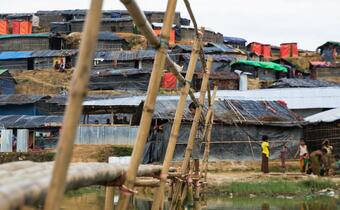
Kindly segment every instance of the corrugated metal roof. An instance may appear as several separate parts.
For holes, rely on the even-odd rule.
[[[71,49],[69,50],[46,50],[34,51],[32,52],[30,57],[54,57],[65,56],[69,56],[76,55],[78,53],[78,49]]]
[[[216,61],[218,62],[222,61],[227,62],[232,62],[237,60],[238,59],[234,56],[227,55],[215,54],[210,54],[209,56],[213,58],[215,62]],[[192,55],[188,53],[184,53],[186,54],[183,54],[183,58],[187,60],[190,60],[191,56]]]
[[[32,52],[30,51],[3,51],[5,52],[0,52],[0,60],[8,60],[21,59],[25,59],[31,57]]]
[[[332,82],[324,81],[320,80],[302,79],[292,78],[286,79],[288,78],[284,78],[280,79],[271,86],[273,88],[288,88],[307,87],[340,87],[340,84],[339,84]]]
[[[126,22],[134,20],[130,17],[120,17],[118,18],[103,18],[102,17],[101,22]],[[70,21],[71,23],[74,22],[85,22],[85,19],[74,19]]]
[[[48,37],[52,34],[48,33],[34,33],[32,34],[12,34],[0,35],[0,39],[17,38],[50,38]]]
[[[83,102],[83,106],[138,106],[143,101],[145,101],[146,96],[144,95],[142,96],[138,96],[122,97],[110,99],[92,100],[90,100]],[[178,100],[179,96],[175,95],[166,96],[162,95],[164,96],[159,96],[157,97],[157,101],[164,100]]]
[[[153,59],[155,55],[155,50],[140,50],[136,51],[97,51],[95,54],[95,58],[101,58],[105,60],[118,60],[122,61],[129,60],[136,60],[149,59]]]
[[[340,120],[340,106],[339,108],[333,109],[326,111],[310,116],[306,118],[305,117],[305,121],[312,123],[323,122],[333,122],[339,120]],[[340,104],[338,105],[339,107],[340,105]]]
[[[55,116],[51,115],[47,116],[38,116],[18,115],[6,115],[4,116],[0,116],[0,128],[31,128],[52,127],[61,127],[63,119],[63,116],[59,116],[55,115]]]
[[[244,100],[251,100],[260,101],[258,100],[273,101],[282,100],[286,102],[289,109],[304,109],[327,108],[337,108],[340,103],[340,88],[334,87],[325,87],[321,88],[290,88],[268,89],[263,89],[242,91],[236,90],[221,90],[217,92],[217,98],[223,99]],[[199,93],[195,93],[198,98]]]

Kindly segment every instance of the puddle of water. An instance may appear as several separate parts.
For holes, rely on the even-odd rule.
[[[340,210],[340,199],[325,197],[310,198],[309,200],[305,199],[295,199],[273,198],[257,198],[259,197],[251,198],[238,198],[216,197],[209,197],[207,201],[207,209],[212,210],[222,210],[226,209],[231,210]],[[67,194],[62,204],[61,209],[68,210],[103,210],[105,201],[105,189],[102,187],[93,187],[89,188],[84,188]],[[142,197],[135,197],[129,208],[135,210],[147,210],[151,209],[152,202],[152,198]],[[114,201],[118,202],[118,197],[115,197]]]

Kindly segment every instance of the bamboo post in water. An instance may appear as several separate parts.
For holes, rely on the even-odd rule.
[[[202,109],[204,105],[205,97],[208,84],[209,80],[209,76],[212,65],[213,60],[210,56],[208,59],[208,63],[206,72],[204,73],[200,91],[200,96],[199,101],[200,105],[196,110],[189,136],[188,142],[185,153],[184,159],[182,162],[181,171],[182,175],[186,174],[189,163],[192,150],[198,127],[200,118],[201,118]],[[176,183],[174,189],[174,193],[171,204],[170,209],[175,209],[177,205],[178,200],[181,194],[183,186],[182,182],[178,183]]]
[[[73,146],[82,111],[82,103],[85,96],[86,96],[89,78],[90,76],[89,72],[91,67],[91,60],[97,44],[97,36],[102,12],[101,11],[103,0],[92,0],[86,19],[83,32],[78,59],[77,61],[76,68],[73,74],[68,102],[64,116],[63,129],[62,129],[58,145],[52,177],[45,202],[44,210],[56,210],[60,208],[60,204],[62,200],[65,189],[65,182],[70,161],[71,161]]]
[[[182,86],[180,97],[178,103],[174,120],[165,156],[162,169],[160,182],[160,186],[156,191],[152,207],[153,210],[159,210],[161,207],[163,202],[164,190],[167,178],[167,175],[169,171],[170,163],[173,158],[173,154],[176,146],[177,140],[178,135],[182,119],[183,114],[186,107],[186,101],[190,87],[190,85],[196,66],[200,44],[201,40],[195,39],[193,46],[193,50],[192,51],[188,68],[185,79],[188,81],[183,88]]]
[[[106,187],[105,202],[105,210],[113,210],[114,204],[113,206],[114,198],[114,187],[112,186],[108,186]]]
[[[165,62],[167,55],[166,51],[175,12],[177,1],[175,0],[169,0],[168,2],[160,37],[162,41],[160,46],[157,50],[154,63],[152,72],[148,87],[147,96],[144,104],[143,111],[137,135],[136,140],[130,162],[127,172],[126,177],[124,184],[121,189],[120,198],[118,204],[118,210],[124,210],[128,208],[129,201],[132,194],[138,168],[140,161],[144,148],[149,132],[156,100],[157,94],[159,90],[162,72],[164,70]],[[131,15],[135,11],[129,11]]]

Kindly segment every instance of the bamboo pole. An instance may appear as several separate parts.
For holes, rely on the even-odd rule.
[[[215,86],[213,91],[213,95],[211,99],[210,105],[208,111],[205,124],[206,124],[205,128],[208,128],[204,131],[204,136],[206,136],[207,136],[206,141],[203,158],[202,162],[201,175],[205,174],[204,173],[206,163],[207,165],[210,149],[211,135],[212,134],[208,132],[210,131],[211,133],[211,129],[213,121],[214,116],[213,106],[216,98],[217,90],[217,86]],[[208,134],[206,135],[205,134],[206,132]]]
[[[108,186],[106,187],[105,202],[105,210],[113,210],[114,206],[113,204],[114,200],[113,201],[114,197],[114,187],[110,186]]]
[[[91,60],[97,44],[97,36],[102,12],[101,11],[103,0],[92,0],[90,6],[86,19],[84,27],[82,40],[80,46],[80,50],[75,72],[73,74],[70,91],[70,94],[68,98],[68,105],[64,114],[65,118],[59,141],[52,177],[48,191],[44,209],[47,210],[58,210],[62,200],[65,189],[65,185],[66,177],[72,155],[73,146],[78,125],[80,120],[82,109],[82,104],[83,100],[86,95],[89,78],[89,73],[91,65]]]
[[[163,163],[160,182],[160,186],[155,194],[155,195],[152,207],[153,210],[157,210],[161,207],[162,203],[162,197],[164,194],[164,190],[168,173],[169,171],[170,163],[173,158],[174,151],[176,146],[177,140],[178,135],[182,119],[183,114],[186,107],[186,101],[190,87],[190,82],[191,82],[196,65],[198,57],[198,52],[200,44],[200,40],[195,39],[188,68],[185,79],[188,81],[183,88],[182,86],[180,97],[178,103],[174,120],[169,140],[168,145]]]
[[[176,8],[177,0],[169,0],[168,2],[160,37],[163,42],[157,50],[151,76],[149,83],[147,94],[143,109],[140,126],[138,130],[137,136],[129,166],[124,184],[122,187],[123,189],[120,194],[120,198],[118,204],[118,209],[123,210],[128,208],[130,197],[132,195],[131,190],[134,186],[136,175],[140,161],[149,132],[156,100],[157,94],[159,90],[162,72],[164,68],[167,55],[166,50],[169,39],[171,27],[173,22],[175,10]],[[131,7],[133,0],[122,0],[123,3],[130,3]],[[130,14],[138,13],[139,8],[135,10],[129,10]],[[133,6],[138,6],[136,4]]]
[[[207,86],[208,86],[209,76],[210,71],[212,66],[212,62],[213,60],[210,56],[208,59],[207,71],[204,73],[202,82],[201,86],[200,95],[199,101],[200,105],[196,110],[192,125],[190,132],[189,138],[185,153],[184,160],[182,161],[181,172],[182,174],[186,174],[189,163],[192,150],[198,127],[199,122],[204,104]],[[175,189],[173,198],[171,204],[170,209],[174,209],[177,205],[180,194],[181,196],[182,187],[183,183],[177,183],[177,187],[175,184]]]
[[[121,0],[121,1],[125,6],[129,12],[129,13],[133,19],[136,25],[139,29],[140,31],[150,43],[156,49],[160,47],[161,43],[159,39],[155,34],[150,24],[147,20],[144,14],[144,13],[139,7],[135,0]],[[166,51],[166,61],[172,68],[169,69],[176,77],[180,83],[184,86],[186,82],[185,78],[181,75],[182,67],[181,67],[174,62],[168,54]],[[190,97],[197,106],[199,104],[198,103],[194,95],[194,93],[190,88],[189,93]]]

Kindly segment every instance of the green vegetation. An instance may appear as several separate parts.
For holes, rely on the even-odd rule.
[[[99,162],[107,162],[107,161],[110,156],[114,156],[118,157],[123,156],[130,156],[132,153],[133,148],[132,147],[122,146],[118,146],[114,145],[116,146],[107,147],[99,149],[102,150],[94,155],[97,157],[93,157]]]
[[[255,195],[264,194],[269,196],[282,195],[305,195],[322,189],[335,187],[336,184],[329,180],[309,179],[307,180],[293,181],[274,179],[272,180],[266,180],[258,182],[232,182],[225,190],[228,192],[234,193],[236,195],[243,196],[251,194],[257,194]]]
[[[53,161],[54,159],[55,153],[51,152],[8,152],[4,153],[0,153],[0,164],[9,162],[18,161],[28,160],[36,162],[40,162]]]
[[[89,187],[81,188],[80,189],[69,191],[65,194],[67,198],[68,197],[75,197],[80,196],[86,194],[94,193],[99,194],[104,194],[104,192],[105,188],[101,186],[93,186]]]

